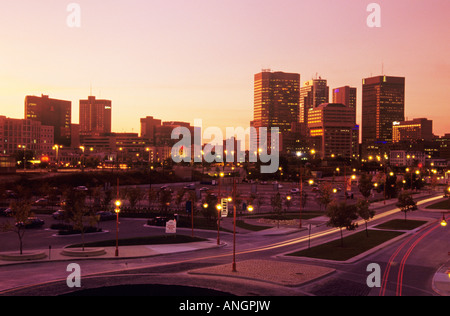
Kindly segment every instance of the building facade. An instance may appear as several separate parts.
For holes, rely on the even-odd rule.
[[[398,142],[405,141],[414,142],[423,140],[427,141],[431,141],[434,137],[433,132],[433,121],[425,118],[420,118],[407,121],[397,122],[393,122],[393,143]]]
[[[25,101],[25,119],[28,119],[41,122],[42,125],[53,126],[54,130],[54,143],[67,147],[71,147],[71,101],[52,99],[45,95],[40,96],[42,97],[32,96],[26,96]]]
[[[348,86],[344,86],[337,88],[333,89],[333,97],[332,102],[335,103],[340,103],[352,108],[356,108],[357,106],[357,88]]]
[[[405,120],[405,78],[399,77],[379,76],[363,79],[362,104],[362,143],[388,142],[392,142],[392,132],[393,122],[400,122]]]
[[[348,107],[342,104],[334,103],[325,103],[309,110],[308,117],[308,128],[313,149],[322,159],[326,159],[338,157],[349,159],[353,159],[353,144],[355,121],[355,113],[356,109]]]
[[[292,132],[292,125],[299,122],[300,108],[300,74],[295,73],[275,72],[268,70],[264,70],[260,73],[254,75],[254,115],[250,125],[256,129],[257,133],[257,139],[252,139],[253,144],[251,145],[255,148],[259,148],[259,128],[263,127],[267,128],[269,140],[272,137],[270,133],[271,128],[279,128],[280,139]],[[284,147],[280,144],[280,151]],[[257,144],[253,143],[257,140]]]
[[[303,87],[300,88],[300,116],[299,121],[306,124],[308,121],[307,115],[308,115],[310,109],[318,106],[325,103],[329,103],[329,88],[327,84],[327,80],[323,79],[319,77],[319,79],[313,79],[305,82]]]
[[[27,119],[18,119],[8,118],[4,116],[0,116],[0,154],[7,155],[13,155],[24,150],[31,151],[35,156],[48,155],[52,154],[52,148],[54,144],[54,131],[53,126],[46,126],[41,124],[40,122]]]
[[[94,96],[89,96],[87,100],[79,100],[79,115],[80,135],[99,135],[103,133],[111,133],[112,123],[112,101],[108,100],[104,100],[98,99]]]

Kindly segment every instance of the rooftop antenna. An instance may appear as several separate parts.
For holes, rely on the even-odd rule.
[[[384,77],[384,62],[382,62],[382,74]]]
[[[92,83],[90,83],[90,96],[92,96]]]

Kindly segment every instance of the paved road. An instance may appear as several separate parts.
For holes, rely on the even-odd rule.
[[[367,274],[366,269],[368,263],[379,263],[384,270],[392,255],[401,244],[400,241],[354,264],[316,263],[315,264],[337,268],[338,272],[332,276],[306,286],[295,288],[289,288],[250,281],[210,278],[185,274],[189,270],[207,266],[231,263],[232,235],[223,233],[222,240],[227,246],[217,249],[212,249],[185,254],[181,257],[175,254],[151,258],[118,260],[88,260],[81,263],[84,276],[91,275],[82,280],[87,287],[110,286],[125,283],[176,284],[210,288],[238,295],[377,295],[379,289],[374,290],[367,287],[366,282]],[[446,259],[449,236],[436,229],[421,240],[408,257],[403,279],[403,295],[434,295],[429,282],[437,268],[438,264],[442,264]],[[22,294],[58,294],[70,292],[65,283],[67,262],[37,263],[16,266],[0,267],[0,277],[3,289],[30,284],[42,284],[42,286],[27,288],[15,293]],[[305,231],[282,236],[266,236],[259,234],[239,234],[238,239],[238,261],[261,258],[276,260],[289,260],[284,257],[273,258],[283,253],[297,250],[305,245]],[[389,279],[385,295],[394,295],[394,279]],[[426,216],[437,221],[440,215],[418,212],[415,216]],[[317,243],[323,241],[325,236],[313,241]],[[327,230],[328,228],[321,226],[317,230]],[[107,277],[101,274],[111,270]],[[25,266],[27,274],[23,273]]]

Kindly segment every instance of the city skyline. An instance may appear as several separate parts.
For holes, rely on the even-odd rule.
[[[442,39],[449,24],[444,14],[450,9],[448,1],[415,2],[407,1],[380,1],[382,22],[381,28],[370,28],[366,25],[367,3],[322,1],[312,2],[284,1],[263,1],[256,5],[251,1],[212,3],[191,0],[187,2],[177,1],[169,3],[155,1],[150,4],[138,1],[130,6],[124,1],[117,1],[106,6],[98,1],[80,1],[82,23],[80,28],[70,28],[66,26],[67,4],[54,1],[33,2],[27,1],[8,5],[2,12],[8,12],[0,21],[4,43],[9,43],[2,52],[1,66],[0,113],[8,117],[23,118],[23,101],[26,95],[48,95],[52,98],[72,101],[72,122],[77,124],[79,100],[86,97],[92,86],[92,95],[114,101],[113,132],[138,132],[140,117],[152,116],[167,120],[192,122],[200,117],[206,126],[248,126],[253,114],[253,75],[265,69],[301,74],[301,84],[319,75],[327,80],[330,90],[347,85],[357,88],[357,123],[361,124],[361,107],[362,79],[383,74],[406,77],[405,119],[424,117],[434,121],[434,133],[439,136],[448,132],[446,123],[450,115],[442,111],[449,97],[450,67],[446,57],[450,44]],[[29,49],[40,45],[40,50]]]

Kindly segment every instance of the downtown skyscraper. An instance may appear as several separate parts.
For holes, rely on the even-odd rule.
[[[104,100],[98,99],[94,96],[89,96],[87,100],[80,100],[79,122],[80,124],[80,134],[84,135],[97,136],[102,134],[111,133],[112,117],[112,101],[108,100]]]
[[[25,101],[25,119],[28,119],[41,122],[42,125],[51,126],[54,128],[54,144],[61,145],[67,147],[71,146],[71,101],[52,99],[47,95],[42,95],[41,97],[35,96],[26,96]]]
[[[324,103],[329,103],[329,88],[327,84],[327,80],[323,79],[320,77],[317,79],[312,79],[305,82],[303,87],[301,87],[300,92],[300,123],[304,123],[306,125],[308,121],[308,111],[313,108],[318,106]]]
[[[300,74],[296,73],[272,72],[269,70],[264,70],[260,73],[254,75],[254,118],[250,125],[258,130],[261,127],[266,127],[270,132],[270,128],[275,127],[279,127],[280,136],[281,140],[280,145],[282,147],[283,138],[287,136],[299,122],[300,108]]]
[[[254,82],[254,118],[253,122],[255,127],[279,127],[281,132],[291,130],[291,124],[299,121],[299,103],[300,81],[300,74],[292,73],[276,72],[264,71],[255,75]]]
[[[393,122],[401,121],[405,120],[405,77],[378,76],[369,78],[363,79],[362,102],[362,143],[379,143],[392,142],[392,138]]]

